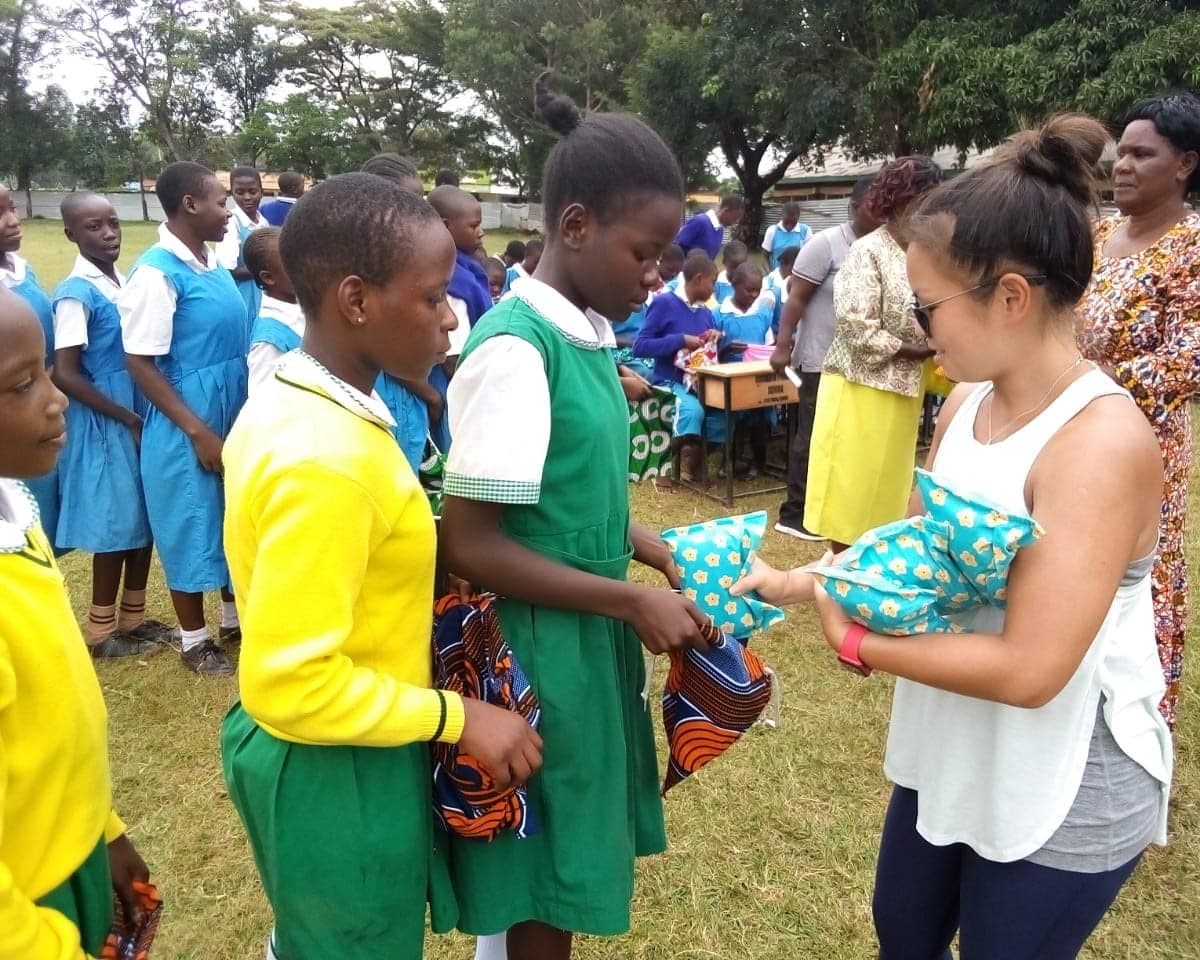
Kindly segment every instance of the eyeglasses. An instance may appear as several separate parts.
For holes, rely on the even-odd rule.
[[[931,317],[935,308],[949,301],[970,293],[993,286],[999,282],[1002,276],[998,276],[980,283],[972,287],[923,305],[918,303],[915,293],[910,296],[910,305],[916,322],[926,337],[931,336]],[[1046,282],[1046,275],[1021,275],[1030,285],[1039,285]]]

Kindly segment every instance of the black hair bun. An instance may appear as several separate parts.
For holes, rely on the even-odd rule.
[[[1038,131],[1025,131],[1014,138],[1012,144],[1015,160],[1022,172],[1063,188],[1083,204],[1092,203],[1099,172],[1098,163],[1110,135],[1096,119],[1079,114],[1063,114],[1051,118]]]
[[[567,136],[582,123],[583,117],[574,101],[568,96],[552,91],[549,86],[549,81],[552,71],[546,69],[534,80],[534,89],[535,107],[540,118],[553,130],[563,136]]]

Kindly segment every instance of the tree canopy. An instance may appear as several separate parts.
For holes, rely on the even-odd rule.
[[[334,10],[283,0],[75,0],[51,8],[34,0],[0,0],[0,108],[10,135],[0,147],[0,168],[21,186],[35,180],[109,187],[144,167],[186,156],[221,167],[244,161],[321,176],[356,167],[371,153],[390,149],[411,155],[428,174],[442,166],[487,173],[535,196],[551,136],[534,115],[531,80],[546,68],[585,111],[631,109],[645,117],[676,150],[690,187],[711,187],[726,166],[749,201],[746,235],[758,233],[761,203],[795,158],[816,157],[835,144],[866,158],[953,146],[963,152],[996,144],[1013,130],[1060,110],[1081,109],[1115,124],[1132,101],[1173,87],[1200,87],[1200,9],[1185,0],[1011,0],[726,0],[359,0]],[[101,66],[99,87],[89,102],[73,106],[61,89],[34,84],[47,65],[80,55]]]

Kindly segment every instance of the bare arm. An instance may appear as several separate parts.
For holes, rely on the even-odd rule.
[[[52,376],[55,383],[68,397],[136,431],[141,429],[141,417],[132,410],[117,403],[98,389],[80,370],[82,347],[73,346],[57,350]]]
[[[1027,487],[1034,517],[1046,528],[1047,536],[1017,554],[1009,579],[1009,604],[1001,634],[932,634],[914,637],[865,635],[859,653],[869,666],[951,692],[1028,708],[1040,707],[1058,695],[1074,673],[1101,626],[1129,561],[1152,551],[1157,526],[1162,480],[1161,460],[1154,437],[1126,400],[1103,397],[1057,434],[1036,462]],[[837,605],[818,588],[817,603],[827,643],[838,650],[850,623]],[[1080,576],[1080,558],[1087,557],[1087,576]]]
[[[698,628],[706,619],[690,601],[675,593],[584,572],[555,561],[508,538],[500,527],[505,505],[447,496],[443,508],[441,539],[446,565],[461,577],[511,599],[538,606],[579,611],[625,621],[633,628],[646,647],[654,653],[690,646],[704,648],[706,644]]]
[[[804,313],[819,285],[807,279],[792,275],[788,292],[788,297],[783,306],[776,346],[770,360],[772,368],[779,374],[790,361],[795,334],[802,322]]]
[[[223,442],[186,404],[158,369],[152,356],[126,354],[126,363],[135,384],[149,401],[185,434],[191,442],[202,466],[213,472],[221,472],[221,453]]]

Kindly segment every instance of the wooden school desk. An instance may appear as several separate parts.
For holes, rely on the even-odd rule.
[[[725,439],[724,444],[726,473],[724,495],[712,494],[707,487],[707,449],[704,430],[702,426],[701,443],[705,453],[701,461],[698,491],[732,508],[736,498],[784,490],[786,483],[734,494],[734,465],[733,460],[734,414],[742,411],[781,406],[786,409],[785,428],[786,443],[790,443],[790,433],[786,419],[791,417],[791,406],[798,402],[798,390],[784,374],[775,374],[768,361],[745,361],[713,365],[697,369],[697,392],[703,406],[722,412],[725,424]],[[777,477],[786,479],[786,468],[768,465],[767,471]]]

